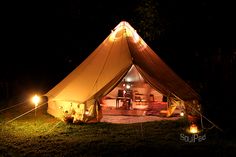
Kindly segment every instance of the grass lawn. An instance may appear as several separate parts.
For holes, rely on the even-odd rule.
[[[6,114],[0,113],[0,156],[71,156],[69,157],[78,156],[113,156],[158,156],[199,156],[209,155],[216,156],[236,156],[236,140],[230,136],[215,129],[212,129],[206,132],[200,134],[204,139],[199,143],[199,138],[192,142],[191,141],[192,135],[186,133],[185,130],[186,122],[183,118],[177,121],[168,121],[150,122],[131,124],[114,124],[104,123],[82,124],[78,125],[72,124],[66,124],[54,118],[46,113],[45,107],[36,111],[36,118],[34,111],[20,118],[9,123],[5,123],[10,119],[5,118],[10,114],[13,118],[18,112],[18,116],[21,110],[16,110],[11,113]],[[24,110],[31,109],[28,105]]]

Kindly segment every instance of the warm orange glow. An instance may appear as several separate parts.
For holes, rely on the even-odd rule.
[[[40,97],[38,95],[34,95],[32,99],[32,101],[35,105],[37,107],[40,101]]]
[[[182,110],[180,113],[181,118],[182,117],[184,116],[184,112]]]
[[[110,35],[109,40],[113,42],[118,39],[122,37],[124,34],[126,37],[130,37],[132,38],[134,43],[137,43],[139,49],[142,51],[147,47],[147,45],[138,34],[137,31],[127,22],[123,21],[121,22],[112,30]]]
[[[127,37],[132,37],[135,43],[139,42],[140,38],[140,37],[137,33],[135,29],[128,24],[130,23],[125,22],[125,26],[126,32]]]
[[[198,133],[198,129],[197,125],[193,124],[191,124],[189,131],[190,133],[194,133],[192,134]]]
[[[146,48],[147,46],[147,45],[144,40],[141,39],[139,45],[140,50],[142,50]]]
[[[125,22],[120,22],[111,32],[109,39],[111,42],[112,40],[112,42],[120,36],[121,36],[121,34],[117,34],[124,29],[126,28],[124,28],[125,26]]]
[[[139,42],[141,38],[140,37],[137,33],[136,31],[133,27],[132,28],[128,22],[123,21],[119,23],[111,32],[109,39],[111,41],[113,41],[119,37],[121,37],[121,34],[117,34],[120,33],[122,33],[123,36],[123,33],[125,33],[127,37],[132,37],[135,43]],[[124,31],[122,32],[119,31]]]
[[[116,35],[112,29],[109,39],[110,41],[114,41]]]
[[[87,109],[85,112],[85,115],[89,115],[89,111]]]
[[[134,41],[135,43],[139,42],[140,38],[141,37],[137,34],[136,30],[132,32]]]

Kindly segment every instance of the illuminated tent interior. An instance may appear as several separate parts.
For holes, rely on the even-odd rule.
[[[189,113],[189,107],[194,108],[199,107],[199,97],[197,93],[168,67],[158,56],[144,41],[130,25],[128,22],[122,21],[112,30],[110,34],[85,60],[67,76],[53,88],[45,94],[48,98],[48,113],[56,117],[64,120],[68,118],[73,119],[73,122],[81,121],[85,122],[100,121],[102,114],[102,108],[110,107],[116,103],[119,89],[125,87],[126,89],[129,82],[130,84],[130,90],[132,90],[132,98],[130,99],[124,95],[125,101],[134,105],[127,110],[134,109],[138,109],[138,103],[142,102],[154,101],[155,102],[162,102],[162,97],[164,96],[168,98],[169,102],[180,104],[185,107],[185,111]],[[139,110],[146,105],[142,103],[143,105],[139,105]],[[118,101],[121,106],[123,98]],[[146,98],[141,96],[146,94]]]
[[[157,111],[160,111],[160,109],[166,109],[167,107],[167,102],[163,102],[164,97],[161,93],[157,91],[148,84],[141,75],[135,67],[136,66],[132,66],[126,75],[118,85],[109,93],[105,96],[103,98],[101,102],[103,113],[111,115],[154,115],[154,113],[158,116]],[[178,107],[182,107],[184,106],[180,106]],[[123,111],[126,110],[126,112]],[[146,112],[149,111],[151,112]]]

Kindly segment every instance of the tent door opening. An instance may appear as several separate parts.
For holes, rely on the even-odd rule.
[[[124,115],[158,115],[160,110],[166,109],[167,107],[167,102],[163,100],[164,96],[159,92],[152,88],[143,78],[135,67],[136,66],[132,66],[125,77],[122,80],[112,91],[102,98],[101,105],[102,106],[103,114]]]

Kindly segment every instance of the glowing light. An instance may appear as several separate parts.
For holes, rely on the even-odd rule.
[[[133,37],[136,44],[140,39],[140,38],[136,31],[136,29],[133,33]]]
[[[85,115],[89,115],[89,111],[87,109],[85,112]]]
[[[116,37],[116,31],[115,33],[112,29],[109,40],[112,41],[114,41]]]
[[[126,94],[126,92],[127,91],[123,90],[123,94]]]
[[[111,32],[109,39],[109,40],[113,42],[114,40],[120,38],[118,37],[122,37],[122,34],[118,33],[123,30],[124,30],[124,26],[122,25],[121,24],[121,23],[115,27]]]
[[[37,107],[40,101],[40,97],[38,95],[34,95],[32,99],[32,101],[35,105],[35,107]]]
[[[121,22],[113,29],[116,30],[123,25],[125,25],[125,22],[123,21]]]
[[[131,82],[133,80],[129,77],[127,78],[126,79],[127,82]]]
[[[128,22],[123,21],[119,23],[111,32],[109,39],[110,41],[114,41],[116,39],[123,36],[121,35],[125,33],[127,37],[132,37],[134,42],[137,43],[139,42],[141,38],[140,37],[134,28],[131,26],[130,25]]]
[[[180,113],[181,118],[182,117],[184,116],[184,112],[182,110]]]
[[[134,30],[128,23],[125,28],[126,30],[126,34],[128,37],[132,37],[135,43],[138,43],[140,40],[140,36],[137,34],[136,30]]]
[[[147,46],[147,45],[144,40],[140,39],[139,46],[139,48],[142,52]]]
[[[131,85],[127,84],[126,87],[126,89],[130,89],[131,87]]]
[[[193,124],[191,124],[189,130],[190,133],[194,134],[199,132],[198,129],[197,125]]]

